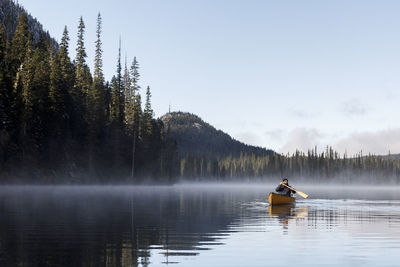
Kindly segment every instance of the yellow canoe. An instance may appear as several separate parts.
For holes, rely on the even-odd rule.
[[[284,196],[274,193],[271,192],[269,195],[268,200],[270,205],[275,205],[288,204],[296,202],[294,197],[290,197]]]

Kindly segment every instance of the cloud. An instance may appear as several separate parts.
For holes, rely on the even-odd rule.
[[[242,132],[238,134],[235,135],[235,139],[240,140],[240,141],[250,145],[259,146],[262,144],[262,141],[260,137],[256,134],[252,132],[246,131],[248,132]]]
[[[296,149],[304,152],[317,146],[318,150],[325,149],[326,146],[331,146],[342,155],[346,152],[350,156],[354,155],[362,151],[364,155],[369,153],[379,155],[386,155],[389,151],[393,154],[400,153],[400,128],[394,128],[385,130],[364,132],[355,132],[343,137],[333,134],[327,135],[322,133],[316,129],[310,128],[296,128],[289,133],[286,137],[286,141],[278,151],[283,154],[296,152]]]
[[[385,100],[388,101],[398,101],[396,93],[395,93],[391,91],[387,91],[384,95]]]
[[[302,151],[306,152],[308,150],[320,145],[320,141],[323,136],[319,131],[315,129],[301,128],[296,128],[288,134],[287,139],[285,143],[278,151],[285,154],[288,153],[292,153],[296,151],[296,149]]]
[[[308,118],[315,117],[316,113],[312,113],[305,110],[293,108],[290,109],[286,112],[291,116],[299,118]]]
[[[395,129],[391,129],[372,132],[363,132],[350,134],[350,135],[337,141],[334,148],[341,152],[347,151],[349,155],[354,155],[362,150],[364,154],[370,153],[375,154],[382,155],[387,154],[389,150],[393,153],[400,153],[400,127]]]
[[[362,104],[360,100],[354,98],[346,101],[341,104],[341,108],[340,108],[342,113],[347,116],[360,116],[366,114],[367,110],[365,106]]]
[[[273,130],[269,130],[265,131],[265,136],[266,134],[267,138],[273,141],[278,141],[282,140],[284,133],[285,132],[281,129],[271,129]]]

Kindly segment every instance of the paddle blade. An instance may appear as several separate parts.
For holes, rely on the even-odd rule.
[[[302,192],[298,191],[296,191],[296,193],[304,198],[308,198],[308,195]]]

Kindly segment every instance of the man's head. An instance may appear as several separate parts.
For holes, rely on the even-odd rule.
[[[282,183],[287,185],[288,183],[288,179],[286,178],[285,177],[282,181]]]

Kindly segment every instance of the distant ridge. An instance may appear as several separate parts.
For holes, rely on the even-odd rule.
[[[186,112],[170,112],[161,117],[161,118],[167,130],[172,138],[176,140],[180,156],[192,155],[195,156],[206,156],[225,157],[229,156],[238,157],[241,153],[258,156],[273,155],[275,152],[271,150],[259,147],[248,145],[234,139],[229,135],[205,122],[199,116]]]
[[[378,157],[380,157],[385,160],[390,160],[388,159],[395,160],[399,160],[400,158],[400,154],[392,154],[390,155],[378,155]]]

